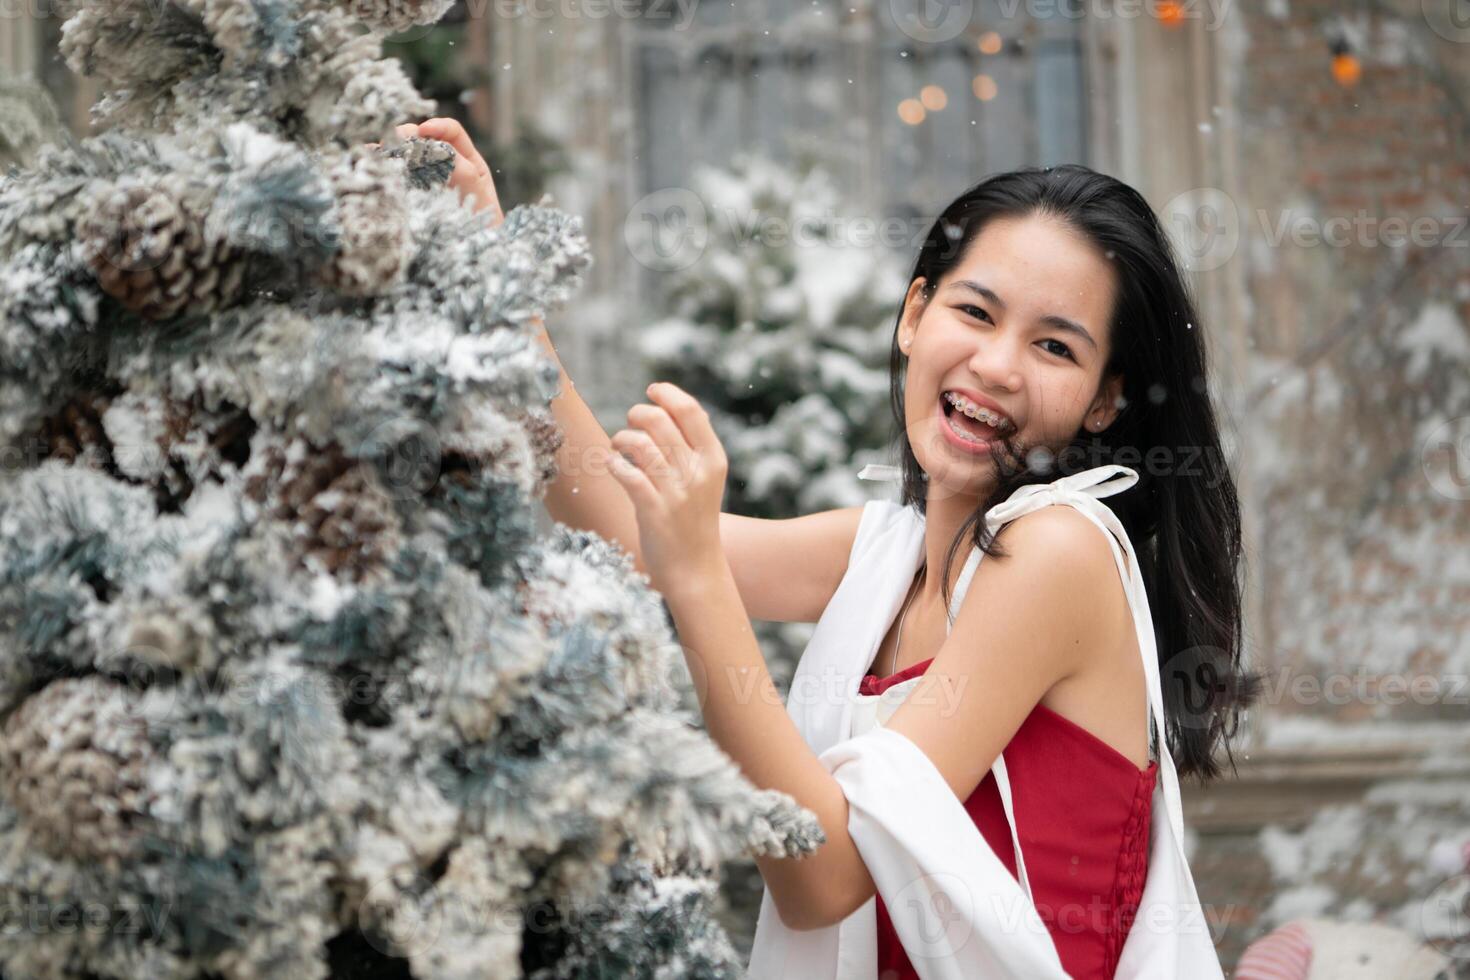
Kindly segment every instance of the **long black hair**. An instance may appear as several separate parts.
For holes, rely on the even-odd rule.
[[[1204,327],[1161,225],[1145,199],[1129,185],[1081,165],[1021,169],[989,176],[959,195],[939,216],[928,232],[907,282],[924,279],[920,302],[927,304],[985,225],[995,218],[1054,217],[1087,240],[1111,260],[1118,285],[1110,322],[1112,346],[1102,379],[1122,374],[1121,412],[1109,427],[1096,433],[1081,429],[1061,452],[1021,443],[1015,434],[996,440],[997,484],[959,530],[947,551],[942,578],[945,608],[950,606],[949,572],[965,537],[989,556],[1005,557],[982,516],[1023,485],[1046,482],[1106,463],[1121,463],[1139,472],[1137,485],[1101,500],[1115,512],[1134,545],[1148,596],[1157,643],[1167,721],[1164,734],[1180,774],[1209,779],[1221,774],[1215,751],[1235,735],[1240,715],[1259,694],[1262,679],[1242,664],[1242,532],[1237,487],[1224,457],[1208,386]],[[898,345],[901,308],[890,352],[890,397],[901,464],[903,504],[925,513],[927,479],[908,441],[904,405],[907,358]]]

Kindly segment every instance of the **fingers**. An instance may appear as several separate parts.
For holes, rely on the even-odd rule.
[[[657,504],[660,495],[644,471],[628,461],[620,454],[615,452],[609,456],[609,471],[613,477],[617,479],[629,496],[637,511],[641,514],[649,507]]]
[[[418,126],[415,124],[402,124],[395,127],[395,135],[401,140],[407,140],[414,137],[418,134]],[[381,149],[381,143],[377,142],[369,142],[365,144],[368,148]]]
[[[652,442],[661,452],[669,472],[675,475],[682,473],[685,465],[694,451],[673,419],[665,409],[656,405],[640,404],[628,409],[629,424],[648,434]]]
[[[488,175],[489,168],[476,149],[469,135],[459,121],[451,117],[437,117],[418,126],[418,135],[447,142],[463,157],[473,165],[476,176]]]
[[[489,166],[476,149],[468,133],[459,121],[451,117],[436,117],[417,124],[402,124],[395,128],[396,135],[403,140],[414,138],[432,139],[449,144],[456,153],[449,185],[459,191],[461,199],[471,198],[476,212],[487,212],[492,226],[499,224],[504,218]]]
[[[456,119],[452,117],[434,117],[419,125],[421,129],[430,130],[433,138],[456,144],[462,141],[468,144],[469,138],[462,124]]]
[[[451,184],[461,190],[462,196],[472,196],[476,210],[489,212],[492,225],[500,223],[504,217],[489,166],[476,148],[470,136],[461,123],[452,117],[436,117],[418,125],[417,136],[446,142],[455,150],[456,156]]]
[[[675,385],[665,382],[656,382],[648,387],[647,392],[657,404],[665,409],[678,425],[688,444],[699,452],[709,454],[711,459],[723,458],[723,450],[706,411],[695,398]]]
[[[665,450],[643,429],[623,429],[613,435],[610,440],[614,449],[632,456],[634,462],[661,494],[678,487],[680,481],[676,478],[679,471],[671,454],[666,455]]]

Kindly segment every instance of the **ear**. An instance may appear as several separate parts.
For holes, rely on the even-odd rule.
[[[922,291],[926,282],[923,277],[917,277],[910,285],[905,298],[898,339],[901,351],[907,354],[913,343],[919,320],[927,303]]]
[[[1121,399],[1124,379],[1122,373],[1107,375],[1083,422],[1084,431],[1095,434],[1107,429],[1121,412]]]

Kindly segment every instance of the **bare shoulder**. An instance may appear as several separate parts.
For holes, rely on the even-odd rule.
[[[1074,619],[1082,629],[1092,630],[1101,624],[1122,623],[1128,614],[1127,596],[1110,544],[1111,533],[1098,525],[1075,507],[1065,504],[1050,504],[1010,521],[998,533],[996,539],[1008,556],[993,565],[994,580],[1007,580],[1003,587],[1066,601],[1054,609],[1054,614]],[[991,562],[981,562],[981,569]]]
[[[1075,507],[1067,504],[1050,504],[1008,522],[996,535],[1011,555],[1023,548],[1034,556],[1045,555],[1050,562],[1058,562],[1068,571],[1098,573],[1111,568],[1116,578],[1116,566],[1109,541],[1113,535]]]
[[[746,517],[725,513],[720,517],[723,546],[748,616],[755,619],[788,622],[817,622],[845,574],[864,508],[856,506],[823,511],[791,519],[773,520]]]

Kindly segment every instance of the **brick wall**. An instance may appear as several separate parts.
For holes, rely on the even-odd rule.
[[[1245,300],[1238,323],[1248,355],[1231,384],[1253,530],[1248,584],[1256,595],[1249,647],[1268,676],[1268,699],[1251,722],[1258,738],[1241,759],[1240,777],[1189,795],[1190,823],[1199,834],[1193,863],[1202,899],[1222,910],[1222,955],[1231,964],[1248,940],[1293,917],[1320,914],[1348,920],[1377,919],[1417,931],[1444,875],[1427,866],[1434,844],[1470,834],[1470,743],[1470,493],[1470,471],[1454,469],[1447,433],[1470,450],[1470,212],[1470,39],[1436,33],[1430,4],[1337,3],[1314,0],[1250,0],[1233,6],[1216,42],[1232,80],[1224,104],[1234,122],[1234,184],[1228,188],[1240,234],[1223,273],[1240,276]],[[1356,85],[1341,85],[1332,74],[1330,42],[1338,36],[1353,44],[1362,69]]]
[[[1462,674],[1470,668],[1470,564],[1470,505],[1437,487],[1425,465],[1442,472],[1430,438],[1438,424],[1470,417],[1470,41],[1456,43],[1434,33],[1416,2],[1399,14],[1385,4],[1345,18],[1338,3],[1242,3],[1235,11],[1249,42],[1239,52],[1238,116],[1243,167],[1240,247],[1251,305],[1243,327],[1253,354],[1241,460],[1251,471],[1263,530],[1254,559],[1266,600],[1260,638],[1274,666],[1329,672],[1366,667],[1368,675]],[[1455,712],[1441,699],[1414,697],[1406,705],[1280,703],[1275,710],[1337,717],[1344,721],[1470,718],[1463,701]],[[1362,79],[1353,87],[1340,86],[1329,71],[1328,36],[1349,36],[1360,44]],[[1412,235],[1419,239],[1395,248],[1391,240]]]

